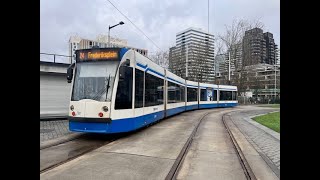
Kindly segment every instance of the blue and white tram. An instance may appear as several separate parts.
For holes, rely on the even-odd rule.
[[[232,86],[201,83],[186,80],[170,72],[154,63],[146,57],[135,51],[124,48],[93,48],[95,49],[76,50],[76,63],[72,64],[68,69],[68,82],[72,82],[71,97],[69,115],[69,130],[77,132],[110,133],[129,132],[140,128],[169,116],[185,111],[190,110],[206,108],[225,107],[232,107],[238,104],[236,96],[237,86]]]

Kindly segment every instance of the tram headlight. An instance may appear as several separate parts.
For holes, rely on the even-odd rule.
[[[71,112],[72,111],[74,110],[74,106],[72,104],[70,107]]]
[[[103,111],[107,112],[108,111],[108,107],[107,106],[103,106],[102,109]]]

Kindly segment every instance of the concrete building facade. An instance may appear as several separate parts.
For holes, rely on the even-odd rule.
[[[215,72],[214,59],[214,36],[200,29],[194,28],[189,28],[176,34],[176,46],[170,48],[169,53],[169,70],[174,73],[182,77],[192,81],[196,81],[210,83],[214,83]]]
[[[242,54],[243,60],[243,65],[246,66],[258,64],[263,63],[272,65],[276,63],[276,56],[277,46],[275,43],[272,33],[268,32],[263,33],[263,30],[259,28],[254,28],[245,32],[242,43],[243,55]]]

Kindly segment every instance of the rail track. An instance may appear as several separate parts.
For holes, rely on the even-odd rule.
[[[183,147],[174,163],[166,177],[165,180],[172,180],[177,179],[178,174],[180,169],[187,154],[199,127],[202,121],[205,117],[214,112],[208,112],[201,116],[198,121],[191,134]],[[225,113],[222,117],[222,121],[231,140],[233,146],[236,152],[237,157],[239,158],[239,162],[241,165],[243,169],[245,175],[248,180],[256,180],[256,178],[247,161],[243,153],[235,139],[226,122],[226,118],[230,118]]]

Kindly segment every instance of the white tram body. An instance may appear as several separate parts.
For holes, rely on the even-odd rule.
[[[71,97],[69,115],[69,130],[77,132],[108,133],[116,133],[133,131],[169,116],[189,110],[208,108],[225,107],[232,107],[238,104],[236,96],[237,92],[237,87],[235,86],[200,83],[186,80],[176,75],[161,67],[136,51],[124,48],[99,48],[95,49],[76,50],[76,63],[68,69],[68,81],[72,83]]]

